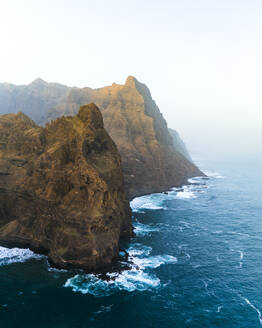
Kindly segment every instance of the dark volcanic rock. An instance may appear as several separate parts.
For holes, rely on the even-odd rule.
[[[77,267],[92,271],[109,265],[119,252],[119,238],[132,236],[130,208],[123,187],[123,178],[120,157],[115,145],[103,127],[103,120],[100,111],[94,104],[81,107],[76,117],[62,117],[50,123],[44,128],[37,126],[32,120],[22,113],[4,115],[0,116],[0,244],[9,247],[28,247],[35,251],[47,254],[51,262],[60,268]]]

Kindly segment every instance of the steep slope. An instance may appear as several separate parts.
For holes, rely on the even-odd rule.
[[[47,119],[47,113],[49,109],[57,105],[61,100],[72,88],[56,83],[48,83],[38,78],[28,85],[15,86],[15,85],[4,83],[0,84],[0,114],[15,113],[21,111],[32,118],[37,124],[43,124]]]
[[[129,198],[149,193],[163,191],[174,186],[179,186],[187,182],[189,177],[202,175],[202,172],[180,152],[181,148],[177,149],[168,130],[166,122],[152,98],[149,90],[146,85],[139,82],[133,77],[129,75],[124,86],[115,84],[111,86],[98,89],[85,88],[71,90],[66,98],[53,109],[49,111],[48,116],[49,120],[62,115],[69,115],[73,113],[77,110],[78,106],[91,101],[97,104],[101,109],[105,123],[105,127],[116,144],[120,152],[122,160],[126,190]]]
[[[70,88],[66,89],[57,97],[53,91],[52,106],[50,98],[51,91],[44,93],[45,88],[49,89],[45,86],[40,86],[44,82],[38,83],[41,91],[35,92],[41,95],[45,95],[45,108],[50,108],[47,114],[40,116],[44,118],[40,123],[45,123],[46,117],[49,121],[63,115],[73,115],[77,113],[79,106],[92,102],[94,103],[101,109],[104,120],[105,128],[116,144],[121,155],[123,167],[125,184],[126,191],[129,199],[140,195],[167,190],[168,188],[186,183],[189,177],[202,175],[202,173],[181,150],[181,144],[175,144],[168,130],[166,122],[152,98],[149,90],[146,85],[139,82],[133,77],[129,76],[124,85],[113,84],[113,85],[98,89],[84,88]],[[33,100],[29,107],[35,112],[38,112],[37,104]],[[26,96],[25,104],[31,98]],[[49,88],[55,87],[53,84],[49,84]],[[36,118],[36,113],[29,115]],[[0,104],[0,114],[2,109]],[[28,86],[29,90],[33,87]]]
[[[81,107],[76,116],[59,118],[43,128],[36,125],[32,120],[22,113],[4,115],[0,116],[0,244],[9,247],[28,247],[35,251],[47,254],[51,262],[61,268],[74,267],[83,268],[90,271],[109,265],[119,252],[119,241],[121,237],[128,237],[132,235],[130,208],[123,187],[123,179],[120,156],[114,143],[103,127],[103,120],[99,109],[93,104]]]
[[[168,129],[171,136],[172,136],[175,149],[179,152],[187,159],[191,162],[193,162],[191,157],[187,149],[185,144],[179,135],[177,131],[170,128]]]

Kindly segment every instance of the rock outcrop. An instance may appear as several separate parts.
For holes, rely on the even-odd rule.
[[[181,150],[181,145],[174,143],[173,139],[168,130],[166,122],[152,98],[149,90],[146,85],[139,82],[133,77],[129,76],[124,85],[114,84],[111,86],[97,89],[85,88],[67,88],[58,96],[52,98],[53,104],[51,107],[50,98],[51,91],[48,88],[42,81],[36,83],[40,89],[49,91],[45,93],[46,97],[46,103],[50,102],[49,111],[42,116],[46,118],[39,123],[44,123],[47,117],[49,121],[63,115],[73,115],[77,113],[79,106],[92,102],[96,104],[101,110],[104,120],[105,128],[116,144],[119,150],[122,160],[125,184],[126,191],[129,199],[145,194],[163,191],[174,186],[180,186],[187,182],[188,178],[195,176],[204,175]],[[49,88],[54,87],[58,85],[49,84]],[[28,102],[29,98],[25,97],[24,103]],[[43,95],[43,91],[38,91],[39,95]],[[0,113],[3,112],[0,101]],[[35,106],[35,112],[38,112],[38,106]],[[31,114],[31,117],[36,117],[36,114]],[[29,84],[28,89],[32,89]],[[34,103],[30,103],[31,108]]]
[[[108,266],[118,255],[120,238],[130,237],[132,233],[130,208],[124,190],[120,156],[115,144],[104,129],[102,116],[98,108],[93,104],[82,106],[76,116],[62,117],[47,124],[45,128],[37,126],[32,120],[23,113],[0,115],[0,245],[10,247],[28,247],[33,250],[47,255],[52,264],[61,268],[76,267],[90,271],[95,270]]]
[[[125,85],[114,84],[111,86],[98,89],[85,88],[72,90],[68,93],[67,97],[48,113],[49,120],[62,115],[70,115],[76,112],[77,108],[84,103],[93,102],[97,104],[101,109],[105,124],[106,129],[118,147],[122,160],[125,184],[126,189],[129,199],[138,196],[150,193],[164,191],[171,187],[178,186],[187,183],[187,179],[194,176],[204,175],[196,166],[181,153],[181,148],[174,144],[173,139],[168,130],[167,124],[160,111],[153,99],[147,86],[139,82],[134,77],[129,76],[126,81]]]

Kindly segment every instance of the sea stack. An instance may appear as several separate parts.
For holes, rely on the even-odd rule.
[[[32,120],[23,113],[0,115],[0,245],[8,247],[17,247],[28,248],[47,255],[52,264],[60,268],[78,267],[90,271],[97,270],[109,266],[118,255],[120,239],[132,236],[131,213],[124,189],[120,155],[114,143],[104,128],[102,116],[97,106],[92,104],[81,107],[77,115],[59,118],[47,124],[45,128],[37,126]]]

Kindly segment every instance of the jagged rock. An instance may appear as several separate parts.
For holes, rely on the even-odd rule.
[[[49,260],[59,268],[77,267],[91,271],[110,265],[113,259],[118,255],[120,238],[132,236],[130,208],[123,187],[123,179],[120,156],[114,143],[103,127],[103,119],[99,110],[93,103],[81,108],[75,117],[62,117],[48,124],[45,128],[37,126],[31,119],[22,113],[4,115],[0,116],[0,245],[11,247],[28,247],[33,250],[48,255]]]
[[[181,153],[181,145],[177,150],[177,145],[173,143],[173,139],[168,130],[167,124],[153,99],[147,86],[139,82],[134,77],[129,76],[126,81],[125,85],[114,84],[110,86],[98,89],[85,88],[72,90],[68,93],[67,97],[48,113],[49,120],[62,115],[69,115],[76,112],[79,105],[92,101],[100,107],[103,115],[106,129],[116,144],[121,155],[126,189],[129,199],[133,197],[155,192],[160,192],[175,186],[180,186],[186,183],[189,177],[204,175],[196,166]]]
[[[78,110],[79,106],[93,102],[101,109],[104,120],[105,128],[116,144],[121,155],[125,182],[125,188],[129,199],[145,194],[164,191],[174,186],[180,186],[187,182],[188,178],[195,176],[204,175],[181,150],[181,144],[177,145],[173,140],[168,130],[166,122],[152,98],[149,90],[146,85],[139,82],[133,77],[129,76],[126,81],[125,85],[121,85],[113,83],[112,86],[97,89],[85,88],[67,88],[61,93],[59,97],[54,97],[55,93],[50,91],[53,87],[56,91],[55,84],[48,84],[48,88],[44,81],[36,81],[31,84],[36,84],[38,92],[34,92],[34,96],[39,95],[39,97],[43,95],[43,90],[46,90],[45,95],[46,102],[53,101],[53,106],[50,102],[50,110],[41,117],[45,118],[40,123],[44,123],[47,117],[49,121],[63,115],[74,115]],[[39,109],[36,103],[34,111],[30,102],[31,113],[31,117],[35,117]],[[27,95],[31,92],[32,87],[29,84],[24,103],[30,100]],[[3,111],[0,101],[0,113]]]

